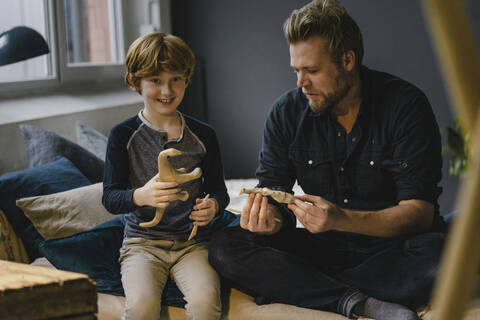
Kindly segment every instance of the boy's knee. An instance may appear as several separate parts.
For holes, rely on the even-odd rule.
[[[188,297],[188,302],[185,307],[188,314],[194,315],[193,319],[219,319],[221,315],[221,304],[220,293],[218,289],[212,288],[203,288],[195,292]]]
[[[155,299],[152,297],[144,296],[132,302],[127,302],[122,320],[160,320],[161,302],[159,299]]]

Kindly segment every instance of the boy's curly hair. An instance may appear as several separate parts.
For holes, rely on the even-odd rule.
[[[184,74],[187,85],[190,81],[195,63],[195,57],[189,46],[180,38],[176,36],[159,32],[154,32],[141,37],[135,40],[130,46],[128,50],[125,63],[126,69],[125,82],[140,93],[140,82],[142,78],[153,76],[162,72],[172,72]]]

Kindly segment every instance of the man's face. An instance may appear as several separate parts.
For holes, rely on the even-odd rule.
[[[352,86],[353,81],[350,72],[343,67],[343,63],[338,64],[334,62],[328,52],[327,41],[317,35],[306,40],[290,45],[290,63],[297,75],[297,86],[301,88],[309,101],[310,108],[315,112],[330,111],[334,109],[338,104],[348,93]]]

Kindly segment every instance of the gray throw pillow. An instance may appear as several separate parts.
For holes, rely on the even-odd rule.
[[[93,183],[95,183],[103,181],[104,162],[90,152],[73,142],[60,136],[55,133],[35,126],[22,124],[21,123],[20,128],[23,138],[26,150],[29,167],[35,167],[52,161],[57,157],[62,156],[68,159]]]
[[[107,144],[107,137],[102,134],[93,128],[78,121],[76,123],[76,128],[77,144],[94,154],[99,158],[104,161],[105,160]]]
[[[60,238],[68,236],[87,230],[96,226],[115,217],[104,208],[101,201],[103,190],[102,182],[91,185],[47,195],[23,198],[16,201],[17,206],[22,209],[34,226],[44,239]]]

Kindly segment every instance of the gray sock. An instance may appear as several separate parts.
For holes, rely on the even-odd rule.
[[[370,297],[365,300],[356,304],[353,309],[353,313],[357,315],[365,317],[372,318],[376,320],[420,320],[415,312],[404,306],[399,304],[387,302],[375,299],[375,298]]]

